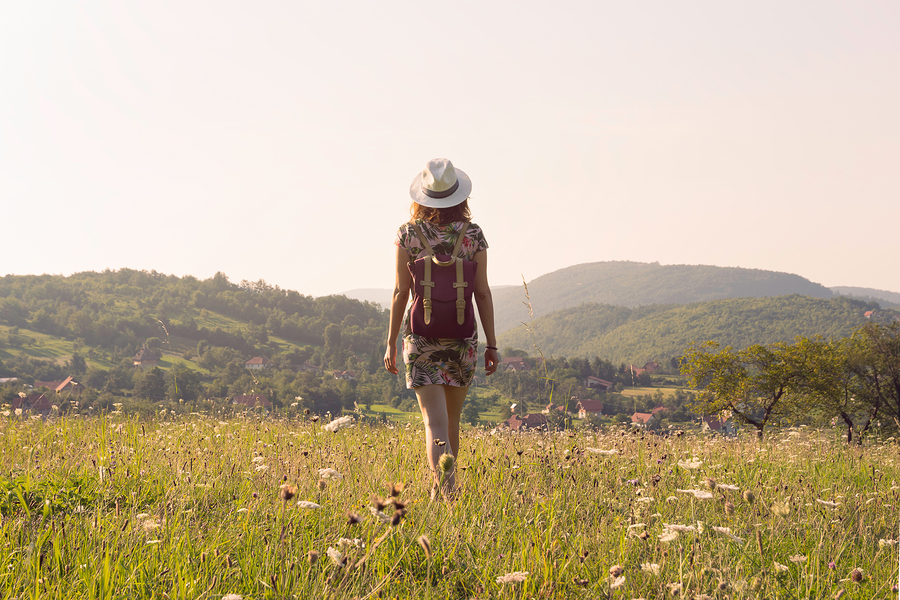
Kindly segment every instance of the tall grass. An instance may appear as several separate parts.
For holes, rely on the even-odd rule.
[[[344,428],[332,433],[311,421],[233,419],[226,421],[195,415],[140,421],[121,416],[110,418],[0,421],[0,513],[0,598],[222,598],[232,593],[248,598],[661,598],[666,597],[767,598],[889,598],[898,576],[897,532],[900,491],[897,441],[889,440],[861,448],[844,446],[834,435],[810,430],[786,430],[759,444],[755,439],[690,436],[663,437],[615,428],[596,433],[517,434],[464,431],[458,459],[459,492],[451,502],[430,502],[421,425]],[[283,482],[296,487],[296,496],[285,502],[278,493]]]

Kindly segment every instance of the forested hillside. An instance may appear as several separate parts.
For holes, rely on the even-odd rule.
[[[839,286],[830,288],[834,293],[870,302],[875,301],[883,308],[891,308],[900,307],[900,293],[876,289],[859,287]]]
[[[633,307],[655,304],[683,304],[730,298],[754,298],[796,294],[818,298],[832,298],[832,290],[797,275],[764,270],[700,265],[662,265],[651,263],[613,261],[576,265],[541,276],[528,283],[528,291],[531,307],[536,317],[588,303]],[[501,333],[529,320],[524,286],[493,291],[498,332]]]
[[[679,305],[656,305],[633,308],[603,304],[586,304],[537,318],[531,326],[534,335],[523,325],[500,336],[499,345],[532,350],[535,343],[546,356],[585,357],[600,356],[615,363],[624,362],[639,364],[653,360],[659,362],[678,356],[694,342],[713,340],[724,346],[742,348],[754,344],[769,344],[780,341],[791,341],[797,336],[843,337],[867,321],[865,313],[873,308],[874,304],[843,297],[828,300],[797,295],[769,298],[739,298]],[[889,320],[900,312],[881,310],[874,319]]]

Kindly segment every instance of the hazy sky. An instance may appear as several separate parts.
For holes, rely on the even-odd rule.
[[[6,244],[0,256],[0,274],[72,273],[125,267],[206,278],[221,270],[233,281],[256,280],[314,295],[393,285],[394,232],[408,216],[410,182],[429,157],[448,157],[474,180],[471,207],[489,242],[491,283],[514,284],[572,264],[611,260],[748,267],[796,273],[821,284],[900,289],[900,2],[682,1],[231,2],[4,2],[0,8],[0,204]]]

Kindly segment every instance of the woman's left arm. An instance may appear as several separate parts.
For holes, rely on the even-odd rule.
[[[481,250],[474,255],[474,259],[478,264],[474,289],[474,295],[487,345],[492,348],[485,349],[485,370],[487,375],[494,374],[499,364],[499,353],[496,348],[496,339],[494,323],[494,313],[491,290],[488,283],[487,268],[487,250]]]

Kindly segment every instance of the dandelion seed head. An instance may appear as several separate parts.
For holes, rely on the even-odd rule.
[[[452,471],[455,465],[455,458],[452,454],[446,453],[442,454],[438,462],[438,466],[443,473],[448,473]]]

